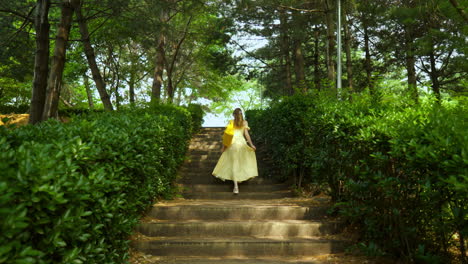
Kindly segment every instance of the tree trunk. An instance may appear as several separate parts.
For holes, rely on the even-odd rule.
[[[104,109],[108,111],[112,111],[113,109],[112,103],[111,103],[109,94],[107,93],[106,86],[98,67],[96,61],[96,57],[92,46],[90,40],[88,28],[85,20],[82,14],[81,9],[81,5],[82,4],[78,3],[75,5],[75,9],[78,21],[80,33],[81,35],[84,47],[84,50],[92,75],[94,81],[102,102],[103,102]]]
[[[302,51],[302,45],[301,40],[298,39],[294,41],[294,64],[296,80],[296,84],[299,90],[300,91],[305,94],[307,91],[307,87],[305,77],[305,66],[304,59]]]
[[[416,58],[415,57],[414,42],[412,34],[411,26],[405,26],[405,46],[406,52],[405,50],[406,56],[405,55],[406,64],[407,76],[408,90],[410,93],[413,100],[418,104],[418,96],[417,83],[415,65]]]
[[[280,31],[281,37],[280,35],[281,47],[281,53],[284,60],[285,83],[284,92],[283,90],[283,95],[292,95],[294,91],[292,87],[291,64],[290,51],[290,44],[288,30],[288,20],[287,15],[284,9],[280,9]]]
[[[62,82],[63,71],[64,69],[66,57],[66,48],[70,31],[73,14],[73,8],[71,2],[64,0],[61,4],[61,17],[58,29],[55,45],[54,55],[48,82],[48,86],[47,95],[44,108],[43,117],[43,121],[53,117],[58,118],[58,107]]]
[[[430,61],[431,72],[430,73],[430,77],[432,84],[432,88],[438,102],[440,102],[441,96],[440,91],[439,74],[436,65],[436,61],[434,51],[434,49],[432,48],[429,55]]]
[[[116,109],[120,109],[121,97],[119,93],[120,79],[118,72],[117,74],[117,78],[115,88],[116,102],[115,100],[116,105]]]
[[[135,73],[131,72],[130,76],[129,87],[129,100],[131,105],[134,106],[135,104],[135,93],[134,89],[135,85]]]
[[[182,101],[183,89],[179,89],[178,91],[177,89],[177,101],[176,105],[180,106],[180,105]]]
[[[370,53],[369,40],[368,23],[366,18],[363,19],[363,20],[364,40],[365,57],[364,66],[366,73],[366,85],[369,89],[371,95],[375,94],[374,93],[374,89],[372,81],[372,65]]]
[[[38,0],[36,7],[35,27],[36,33],[36,48],[34,72],[34,78],[32,92],[32,97],[31,101],[29,123],[31,124],[35,124],[41,121],[44,108],[47,89],[47,83],[49,60],[49,49],[50,43],[49,39],[50,25],[48,20],[48,16],[50,5],[50,0]]]
[[[158,41],[156,53],[156,63],[152,87],[151,102],[153,103],[158,102],[160,101],[162,84],[163,84],[163,73],[165,65],[165,52],[164,48],[165,42],[165,37],[163,33],[160,33],[160,35]]]
[[[84,84],[86,89],[87,99],[88,97],[88,102],[90,109],[94,109],[94,105],[92,93],[90,88],[89,79],[87,75],[85,74],[84,73],[83,78]]]
[[[161,89],[164,82],[163,77],[164,69],[167,65],[166,66],[165,50],[166,38],[165,33],[163,28],[160,33],[156,42],[157,45],[156,50],[156,56],[155,67],[153,76],[153,80],[151,98],[151,103],[159,103],[161,100]],[[159,20],[162,24],[169,22],[169,12],[164,8],[160,10],[160,15]]]
[[[463,233],[463,231],[459,231],[458,234],[459,235],[460,247],[461,256],[462,264],[464,264],[468,263],[468,260],[466,252],[465,243],[465,239]]]
[[[120,109],[122,96],[121,98],[119,91],[121,81],[120,70],[120,59],[121,55],[122,47],[118,46],[118,53],[116,57],[113,53],[113,50],[110,50],[110,55],[111,63],[113,64],[115,80],[115,96],[116,109]]]
[[[336,80],[335,60],[333,58],[333,54],[336,48],[335,39],[335,29],[334,12],[332,9],[332,0],[325,0],[325,11],[327,30],[327,44],[328,42],[327,51],[327,76],[330,84],[334,84]],[[336,92],[336,88],[335,85],[331,85],[333,91]]]
[[[353,90],[353,70],[352,65],[351,44],[351,33],[349,29],[349,22],[346,13],[343,20],[344,34],[344,39],[346,58],[346,62],[347,80],[349,91],[352,92]]]
[[[319,60],[320,56],[319,55],[319,29],[316,27],[314,31],[314,77],[315,89],[319,90],[320,92],[321,88],[320,67]]]
[[[167,99],[169,103],[173,103],[173,102],[175,91],[172,80],[172,72],[169,74],[168,72],[168,76],[167,93]]]

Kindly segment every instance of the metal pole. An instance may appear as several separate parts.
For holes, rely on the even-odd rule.
[[[337,95],[339,99],[341,95],[342,84],[341,79],[342,79],[341,50],[342,47],[341,42],[341,0],[337,0]]]

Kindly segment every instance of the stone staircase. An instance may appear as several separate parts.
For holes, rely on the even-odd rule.
[[[326,214],[329,204],[328,199],[307,199],[295,198],[286,184],[278,184],[258,177],[246,182],[239,184],[240,193],[236,195],[232,193],[232,182],[224,182],[213,177],[211,173],[220,155],[222,128],[205,128],[193,138],[189,151],[189,158],[180,170],[181,178],[180,182],[184,199],[156,203],[136,229],[141,235],[133,244],[134,249],[149,256],[147,263],[176,264],[222,263],[226,264],[243,263],[248,264],[323,263],[317,258],[321,255],[343,252],[349,242],[339,236],[342,226],[339,222],[327,218]]]

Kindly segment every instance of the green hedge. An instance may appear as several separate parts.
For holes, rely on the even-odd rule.
[[[163,105],[144,110],[131,110],[109,113],[93,113],[76,118],[66,125],[52,120],[35,126],[27,126],[12,130],[0,128],[0,234],[0,263],[123,263],[128,256],[129,237],[142,212],[150,205],[154,198],[159,196],[168,197],[173,191],[171,185],[175,178],[177,168],[183,161],[188,142],[191,136],[191,118],[187,110]]]
[[[11,105],[0,105],[0,114],[21,114],[28,113],[30,105],[21,105],[17,106]]]
[[[363,242],[360,246],[370,254],[391,254],[423,262],[442,263],[453,257],[450,253],[457,249],[464,252],[463,244],[468,235],[468,111],[466,104],[446,103],[441,105],[425,101],[421,106],[412,106],[403,102],[390,102],[377,104],[364,96],[354,96],[353,101],[338,101],[325,97],[297,96],[288,98],[264,111],[252,111],[247,113],[247,119],[255,132],[255,141],[262,141],[275,162],[283,171],[286,177],[294,176],[306,182],[328,184],[331,195],[336,202],[341,215],[360,228]]]
[[[189,104],[187,107],[187,109],[190,113],[192,120],[192,125],[193,133],[195,133],[199,132],[202,126],[204,119],[203,121],[204,112],[201,105],[197,104]]]

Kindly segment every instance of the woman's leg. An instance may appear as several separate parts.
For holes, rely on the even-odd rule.
[[[239,192],[237,181],[233,181],[234,183],[234,187],[233,192],[234,194],[238,194]]]

